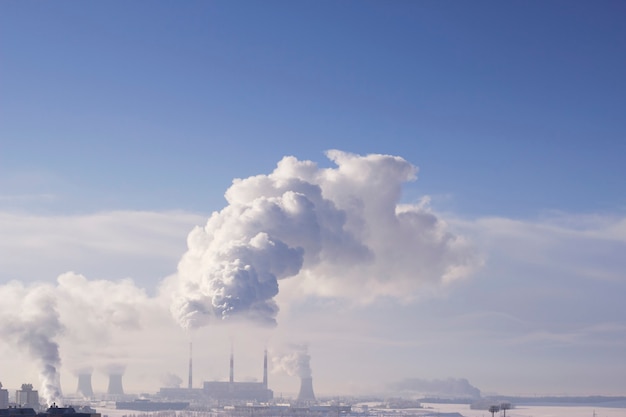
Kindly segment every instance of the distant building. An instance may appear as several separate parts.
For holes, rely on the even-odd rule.
[[[9,399],[8,390],[2,388],[2,384],[0,382],[0,409],[5,409],[9,407]]]
[[[9,408],[0,409],[0,417],[33,417],[37,416],[37,412],[32,408],[20,408],[13,407]]]
[[[77,411],[74,407],[60,407],[53,405],[44,412],[38,414],[38,417],[56,417],[60,416],[69,417],[101,417],[101,414],[96,412],[95,410],[88,407],[86,407],[87,409]]]
[[[16,391],[16,403],[18,407],[30,407],[36,410],[38,410],[40,406],[38,391],[34,390],[32,384],[22,384],[21,389]]]

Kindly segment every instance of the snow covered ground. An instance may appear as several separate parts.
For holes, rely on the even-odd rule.
[[[518,406],[505,412],[507,417],[594,417],[594,412],[596,417],[626,417],[626,408],[591,407],[587,406]],[[441,413],[459,412],[466,417],[491,417],[491,413],[486,410],[473,410],[466,404],[431,404],[423,403],[423,407],[429,407]],[[501,417],[502,413],[496,413],[495,417]]]
[[[621,417],[626,417],[626,408],[593,407],[587,406],[518,406],[505,412],[507,417]],[[400,416],[404,414],[409,414],[418,415],[424,413],[432,414],[459,413],[465,417],[491,417],[491,413],[486,410],[473,410],[466,404],[454,404],[422,403],[424,409],[408,411],[408,410],[384,413],[385,416],[392,414]],[[173,415],[173,412],[167,413],[145,413],[137,411],[123,410],[118,410],[110,408],[97,408],[97,411],[103,416],[114,417],[147,416],[159,417],[166,414]],[[375,410],[371,410],[371,415],[375,417],[379,414]],[[502,413],[496,413],[494,417],[503,417]],[[188,416],[190,413],[184,411],[183,415]],[[180,417],[181,412],[175,414]]]

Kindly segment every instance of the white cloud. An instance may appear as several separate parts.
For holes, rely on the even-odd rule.
[[[114,211],[82,215],[37,215],[20,212],[0,212],[0,232],[3,237],[0,241],[0,280],[53,281],[57,275],[69,271],[77,271],[93,278],[118,279],[132,277],[148,288],[154,288],[161,279],[175,270],[178,260],[185,249],[185,237],[191,228],[205,220],[205,216],[182,212],[156,212]]]

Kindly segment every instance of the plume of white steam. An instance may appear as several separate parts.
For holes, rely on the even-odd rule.
[[[24,348],[32,358],[38,362],[41,385],[41,395],[47,404],[57,403],[61,405],[61,393],[59,383],[58,369],[61,363],[59,352],[59,347],[55,339],[63,330],[56,306],[56,300],[53,287],[48,285],[37,285],[27,289],[15,281],[0,288],[0,297],[3,301],[2,321],[0,325],[0,334],[2,338],[11,340],[16,344]]]
[[[173,315],[183,328],[196,328],[212,322],[242,317],[274,325],[278,309],[274,298],[279,292],[278,280],[298,275],[304,291],[335,297],[357,297],[362,300],[383,296],[410,298],[425,284],[435,284],[465,277],[478,263],[468,242],[448,231],[446,225],[423,204],[399,205],[402,183],[416,179],[417,168],[400,157],[381,155],[360,156],[334,150],[326,154],[336,164],[336,168],[320,169],[312,161],[300,161],[293,157],[284,157],[271,174],[235,180],[225,194],[229,205],[219,212],[214,212],[204,227],[197,227],[188,235],[188,250],[181,259],[178,270],[178,285],[171,308]]]
[[[87,350],[94,349],[93,340],[98,340],[100,345],[109,338],[109,334],[114,328],[135,331],[141,328],[141,315],[150,315],[157,311],[167,311],[166,305],[158,299],[150,299],[143,290],[138,288],[129,279],[117,282],[102,280],[89,281],[83,276],[70,272],[58,276],[56,285],[38,284],[27,286],[15,281],[0,286],[0,297],[3,301],[0,305],[0,341],[23,348],[38,366],[41,382],[40,396],[49,404],[62,404],[59,371],[61,363],[58,341],[61,335],[72,342],[73,347],[89,344]],[[106,366],[106,372],[123,374],[125,366],[116,364],[119,359],[114,356],[108,360],[116,363]],[[89,351],[87,360],[94,361]],[[77,359],[77,352],[73,351],[73,360]]]
[[[424,395],[430,395],[452,397],[460,397],[479,398],[481,394],[480,390],[472,385],[467,379],[463,378],[457,379],[453,378],[428,380],[417,378],[407,378],[407,379],[390,384],[390,388],[396,391],[400,391],[403,393],[414,393]]]
[[[124,375],[124,374],[126,370],[126,365],[121,363],[109,363],[105,365],[101,368],[102,372],[108,375]]]
[[[280,356],[272,356],[272,370],[277,373],[282,372],[290,376],[297,376],[301,378],[311,378],[312,374],[310,363],[310,356],[308,352],[308,346],[304,345],[295,345],[292,353]]]
[[[179,388],[182,383],[182,378],[175,374],[171,373],[167,373],[161,377],[162,384],[164,387],[171,388]]]

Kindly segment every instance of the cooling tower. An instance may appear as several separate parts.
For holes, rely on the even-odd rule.
[[[315,397],[313,389],[312,381],[312,377],[302,377],[301,380],[301,384],[300,391],[298,397],[298,401],[311,402],[315,402]]]
[[[108,387],[107,394],[112,395],[124,395],[124,392],[122,384],[122,374],[116,374],[110,374],[109,377],[109,383]]]
[[[92,376],[90,373],[82,373],[78,375],[78,381],[77,394],[86,398],[89,398],[93,396],[93,392],[91,380]]]

